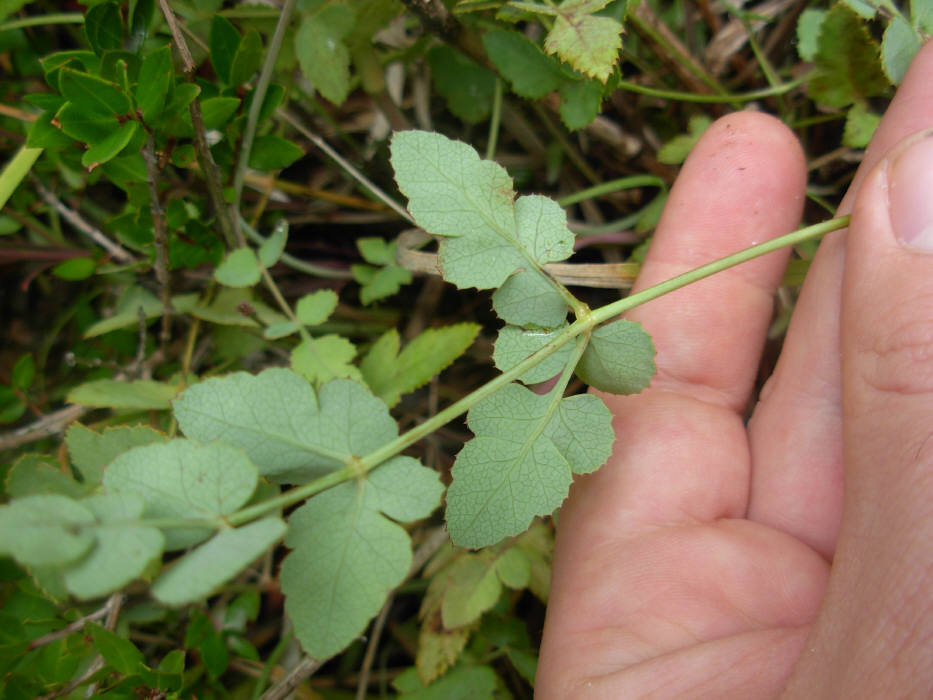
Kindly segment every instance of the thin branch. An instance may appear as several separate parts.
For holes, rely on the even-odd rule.
[[[62,629],[47,634],[32,640],[28,645],[28,649],[31,650],[41,647],[66,637],[69,635],[82,630],[87,622],[94,622],[104,618],[109,615],[113,602],[111,598],[99,609],[79,619]]]
[[[324,662],[305,656],[296,667],[261,696],[259,700],[283,700],[294,690],[322,666]]]
[[[75,228],[108,252],[110,256],[122,263],[130,264],[136,262],[134,256],[108,238],[105,234],[87,222],[76,212],[61,201],[36,178],[32,178],[33,184],[43,200],[54,209]]]
[[[159,175],[158,166],[154,150],[154,140],[150,132],[142,152],[146,166],[148,183],[150,195],[150,208],[153,221],[153,239],[155,250],[154,268],[159,287],[160,299],[162,303],[162,315],[160,337],[160,343],[163,348],[167,346],[170,339],[170,320],[173,310],[171,299],[171,282],[169,272],[168,247],[165,213],[161,203],[158,189]]]
[[[62,432],[73,422],[79,419],[92,409],[82,405],[69,405],[28,425],[0,435],[0,451],[9,450],[56,435]]]
[[[372,625],[368,644],[362,664],[357,687],[356,700],[366,700],[371,670],[388,614],[394,600],[394,595],[390,594]]]
[[[293,114],[281,109],[276,112],[281,117],[306,138],[333,160],[360,184],[397,213],[404,219],[413,224],[415,223],[408,211],[367,178],[320,137],[309,130]]]
[[[245,245],[242,234],[223,196],[223,188],[219,170],[213,158],[206,140],[204,124],[199,101],[196,97],[188,106],[192,121],[197,159],[204,174],[210,201],[225,240],[229,248],[239,248]],[[170,6],[168,0],[159,0],[160,7],[169,27],[175,45],[181,55],[184,71],[187,79],[192,82],[196,66]]]
[[[246,127],[241,142],[239,155],[233,182],[234,193],[233,207],[234,211],[239,211],[241,197],[245,175],[261,109],[264,99],[284,37],[287,27],[296,4],[296,0],[285,0],[258,80],[252,94],[252,101],[248,115]]]

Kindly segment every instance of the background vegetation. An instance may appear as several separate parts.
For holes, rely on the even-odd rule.
[[[0,697],[375,697],[438,698],[530,697],[547,593],[553,525],[547,518],[490,535],[462,534],[470,550],[451,545],[438,504],[457,455],[478,424],[444,412],[534,349],[503,340],[488,292],[447,286],[438,275],[436,251],[403,206],[418,196],[390,133],[417,128],[462,141],[505,168],[518,192],[548,194],[566,209],[574,254],[572,265],[548,270],[593,309],[617,300],[633,280],[678,167],[710,121],[736,108],[773,112],[800,135],[811,172],[804,225],[830,218],[906,65],[933,28],[933,1],[919,0],[903,8],[881,0],[727,2],[428,0],[286,0],[261,4],[200,0],[55,3],[0,0],[0,265],[0,425],[0,471],[4,506],[0,507]],[[315,421],[315,450],[336,434],[351,444],[353,459],[309,466],[280,435],[292,416]],[[815,243],[799,244],[779,295],[763,372],[774,355]],[[212,430],[209,418],[219,411],[246,436],[257,426],[264,450]],[[539,315],[521,319],[498,291],[495,311],[515,326],[551,328]],[[138,486],[170,462],[185,479]],[[429,426],[380,459],[359,459]],[[586,387],[568,372],[559,388],[574,396]],[[522,377],[531,385],[561,373],[559,366]],[[184,555],[212,533],[193,526],[236,525]],[[469,279],[462,287],[498,286]]]

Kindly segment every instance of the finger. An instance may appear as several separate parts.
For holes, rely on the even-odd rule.
[[[755,375],[765,333],[773,308],[773,291],[785,267],[786,253],[782,252],[746,263],[632,310],[628,318],[641,323],[653,338],[657,351],[658,372],[647,391],[635,397],[606,396],[619,438],[611,465],[575,489],[575,498],[582,500],[586,491],[607,508],[607,527],[631,528],[635,521],[647,523],[743,516],[748,488],[748,456],[742,416]],[[745,112],[722,118],[713,124],[694,148],[670,196],[635,289],[645,288],[715,259],[793,229],[799,219],[805,179],[804,162],[795,136],[777,120],[759,113]]]
[[[840,394],[839,334],[840,300],[846,242],[845,233],[840,231],[824,240],[810,270],[789,327],[781,357],[749,424],[753,469],[748,517],[782,530],[810,544],[828,558],[832,555],[839,527],[842,502],[842,424]],[[847,214],[864,177],[896,142],[933,122],[933,41],[917,55],[865,154],[865,158],[838,213]]]
[[[560,514],[545,638],[541,653],[543,673],[573,675],[628,664],[607,636],[629,651],[639,638],[645,654],[681,648],[685,639],[717,638],[735,631],[720,624],[740,619],[746,624],[758,606],[746,596],[716,596],[712,583],[722,583],[722,560],[743,565],[755,583],[746,589],[781,600],[796,586],[773,590],[781,578],[754,566],[747,554],[763,551],[762,539],[713,526],[666,537],[664,527],[744,515],[748,488],[749,456],[741,412],[749,392],[772,306],[771,292],[780,277],[786,258],[779,254],[740,266],[645,305],[631,314],[654,336],[659,372],[649,389],[633,397],[604,396],[615,416],[616,444],[608,465],[575,482]],[[795,227],[799,217],[805,177],[803,158],[794,136],[778,121],[761,114],[739,113],[714,122],[694,148],[671,193],[636,288],[642,288]],[[651,603],[655,594],[676,605],[677,614],[660,621],[669,606]],[[713,550],[723,554],[698,577],[697,566]],[[790,557],[796,571],[813,569],[798,561],[804,555]],[[785,548],[772,541],[764,551]]]
[[[933,690],[933,673],[928,664],[933,623],[927,581],[933,562],[933,523],[929,499],[933,493],[933,221],[933,129],[909,138],[867,176],[854,204],[852,223],[848,236],[842,298],[842,384],[845,479],[845,505],[837,550],[826,601],[808,646],[813,649],[805,661],[804,677],[816,663],[838,697],[851,697],[856,686],[860,696],[873,697],[891,681],[903,681],[903,669],[912,667],[910,695],[927,698]],[[842,670],[841,658],[846,669],[873,670],[869,676]]]

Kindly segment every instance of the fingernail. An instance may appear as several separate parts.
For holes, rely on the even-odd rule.
[[[895,156],[888,170],[888,190],[891,221],[896,237],[904,245],[920,252],[933,253],[933,129],[913,136]]]

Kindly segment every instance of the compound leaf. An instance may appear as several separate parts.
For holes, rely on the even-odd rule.
[[[107,493],[138,493],[146,503],[145,515],[150,518],[173,518],[196,519],[215,518],[235,511],[248,501],[258,482],[257,468],[242,449],[218,442],[202,445],[192,440],[176,439],[166,443],[137,447],[117,457],[105,470],[103,484]],[[164,530],[166,550],[180,549],[201,542],[212,534],[204,528],[179,528]]]
[[[175,416],[185,435],[204,441],[218,440],[244,449],[265,477],[279,483],[301,483],[323,475],[347,464],[353,456],[365,455],[396,437],[398,429],[383,403],[359,383],[343,379],[327,382],[317,393],[307,381],[291,370],[273,367],[255,376],[242,372],[204,381],[188,389],[174,403]]]
[[[545,40],[545,50],[551,54],[556,54],[578,71],[606,83],[618,61],[618,55],[622,45],[621,34],[624,27],[613,18],[591,14],[606,6],[610,0],[565,0],[557,8],[553,26]]]
[[[616,394],[629,394],[638,393],[648,385],[656,370],[654,361],[655,349],[650,335],[637,323],[624,320],[618,320],[595,329],[576,369],[576,373],[584,382],[597,389]]]
[[[279,517],[269,517],[235,529],[224,530],[171,565],[154,583],[151,590],[153,596],[165,605],[179,606],[205,599],[218,587],[234,577],[282,537],[286,530],[286,524]]]
[[[90,549],[94,541],[89,526],[95,523],[93,512],[80,503],[61,495],[52,494],[27,496],[0,507],[0,554],[8,554],[22,564],[29,566],[50,566],[67,564],[77,560]]]
[[[565,499],[573,471],[586,472],[599,467],[608,457],[614,437],[606,408],[599,409],[591,400],[601,403],[596,397],[562,399],[558,394],[538,395],[518,384],[510,384],[475,406],[468,415],[468,423],[476,437],[466,444],[458,456],[452,471],[453,481],[447,493],[447,521],[452,540],[463,547],[484,547],[524,531],[534,517],[552,512]],[[572,431],[581,426],[585,429],[586,446],[573,437]]]
[[[393,328],[379,338],[361,362],[360,369],[367,384],[389,407],[394,406],[403,394],[410,392],[424,384],[449,365],[470,346],[480,329],[479,324],[463,323],[440,328],[427,329],[409,342],[401,352],[398,332]]]
[[[381,467],[365,481],[343,483],[315,497],[292,514],[285,543],[293,549],[282,564],[280,579],[286,598],[286,610],[295,628],[296,634],[306,652],[315,658],[325,659],[339,652],[356,638],[382,606],[389,591],[403,580],[411,564],[411,544],[407,532],[380,512],[404,520],[425,516],[438,505],[443,488],[437,474],[407,457],[397,457]]]
[[[504,372],[510,369],[546,345],[560,335],[562,328],[551,330],[527,330],[510,324],[501,329],[496,341],[492,358],[497,368]],[[553,354],[519,377],[519,380],[527,384],[532,384],[546,381],[560,374],[570,359],[573,352],[573,343],[567,343]]]
[[[593,80],[584,80],[565,84],[560,90],[561,102],[559,110],[562,121],[568,129],[577,130],[584,128],[592,122],[599,112],[602,103],[603,95],[602,88],[599,83]]]
[[[507,323],[519,326],[535,326],[541,328],[553,328],[566,322],[568,308],[567,303],[551,282],[537,271],[520,270],[507,279],[500,288],[495,291],[492,298],[493,307],[497,315]]]
[[[566,227],[566,215],[554,201],[538,196],[521,197],[516,203],[511,179],[502,167],[493,162],[481,160],[472,147],[437,134],[418,131],[404,131],[393,135],[391,160],[400,189],[409,199],[409,209],[418,224],[429,233],[442,237],[439,258],[445,279],[459,287],[476,287],[482,289],[498,287],[516,270],[524,269],[545,275],[541,267],[545,263],[565,259],[572,253],[573,235]]]
[[[271,268],[278,262],[286,246],[289,230],[288,225],[286,220],[282,219],[274,228],[271,234],[262,244],[258,250],[258,258],[261,265],[266,268]]]

